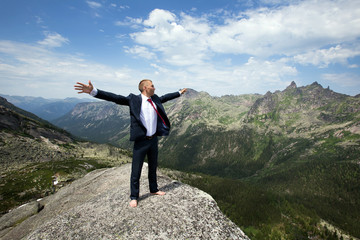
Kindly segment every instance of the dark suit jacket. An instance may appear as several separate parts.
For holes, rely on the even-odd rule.
[[[127,97],[104,91],[98,89],[98,94],[94,97],[101,99],[114,102],[121,105],[125,105],[129,106],[130,110],[131,123],[130,128],[130,141],[135,141],[145,139],[147,130],[140,120],[140,116],[142,100],[141,95],[137,95],[131,94]],[[152,101],[156,104],[158,111],[166,123],[166,127],[164,125],[159,117],[158,118],[156,136],[165,136],[169,135],[170,127],[170,123],[162,103],[171,100],[180,96],[179,92],[173,92],[160,97],[156,95],[151,97]]]

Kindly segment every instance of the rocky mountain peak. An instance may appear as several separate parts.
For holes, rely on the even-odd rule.
[[[188,88],[186,93],[185,93],[187,98],[194,98],[198,96],[199,94],[199,92],[191,88]]]
[[[320,84],[316,81],[314,82],[309,86],[315,86],[322,87],[322,85]]]
[[[268,90],[264,96],[265,98],[270,97],[271,97],[272,93],[269,91]]]
[[[286,89],[296,89],[297,87],[296,83],[293,81],[291,83]]]
[[[5,239],[132,239],[249,239],[236,225],[223,215],[212,197],[203,191],[177,181],[173,181],[162,173],[157,176],[160,189],[166,192],[166,196],[153,196],[148,193],[147,168],[145,163],[140,184],[140,197],[138,207],[133,209],[129,207],[129,179],[131,163],[115,168],[93,171],[84,177],[61,189],[55,194],[45,198],[28,208],[24,207],[13,211],[1,218],[0,225],[0,238]],[[19,217],[28,218],[19,225],[14,226],[18,221],[19,212],[23,213]],[[28,216],[23,212],[28,211]]]

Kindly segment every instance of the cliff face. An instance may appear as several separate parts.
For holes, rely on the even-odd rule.
[[[120,167],[93,171],[84,177],[61,189],[57,193],[29,205],[35,207],[22,207],[3,216],[0,220],[0,239],[133,239],[248,239],[240,229],[222,214],[213,198],[206,193],[182,183],[173,181],[159,172],[158,181],[160,189],[168,193],[164,196],[153,196],[148,193],[147,167],[145,163],[141,180],[139,206],[133,209],[129,207],[129,178],[131,165],[127,164]],[[20,220],[17,212],[23,212]],[[18,221],[22,223],[15,226]]]

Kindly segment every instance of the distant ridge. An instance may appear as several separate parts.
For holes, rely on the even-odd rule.
[[[5,98],[14,105],[18,107],[27,111],[31,112],[44,120],[51,121],[60,117],[64,115],[73,109],[76,104],[83,102],[93,102],[97,100],[91,98],[85,99],[76,98],[56,99],[46,99],[41,97],[19,96],[13,96],[2,94],[0,96]]]
[[[53,125],[47,121],[42,119],[35,115],[29,112],[19,108],[10,103],[4,98],[0,97],[0,105],[1,109],[0,120],[0,129],[12,129],[17,131],[23,133],[30,135],[33,137],[37,137],[41,136],[48,137],[52,140],[56,140],[63,141],[64,143],[73,141],[71,134]]]

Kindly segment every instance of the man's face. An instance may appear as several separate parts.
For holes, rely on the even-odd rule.
[[[152,82],[150,81],[146,82],[146,83],[144,87],[144,90],[147,96],[153,96],[155,91],[155,88]]]

